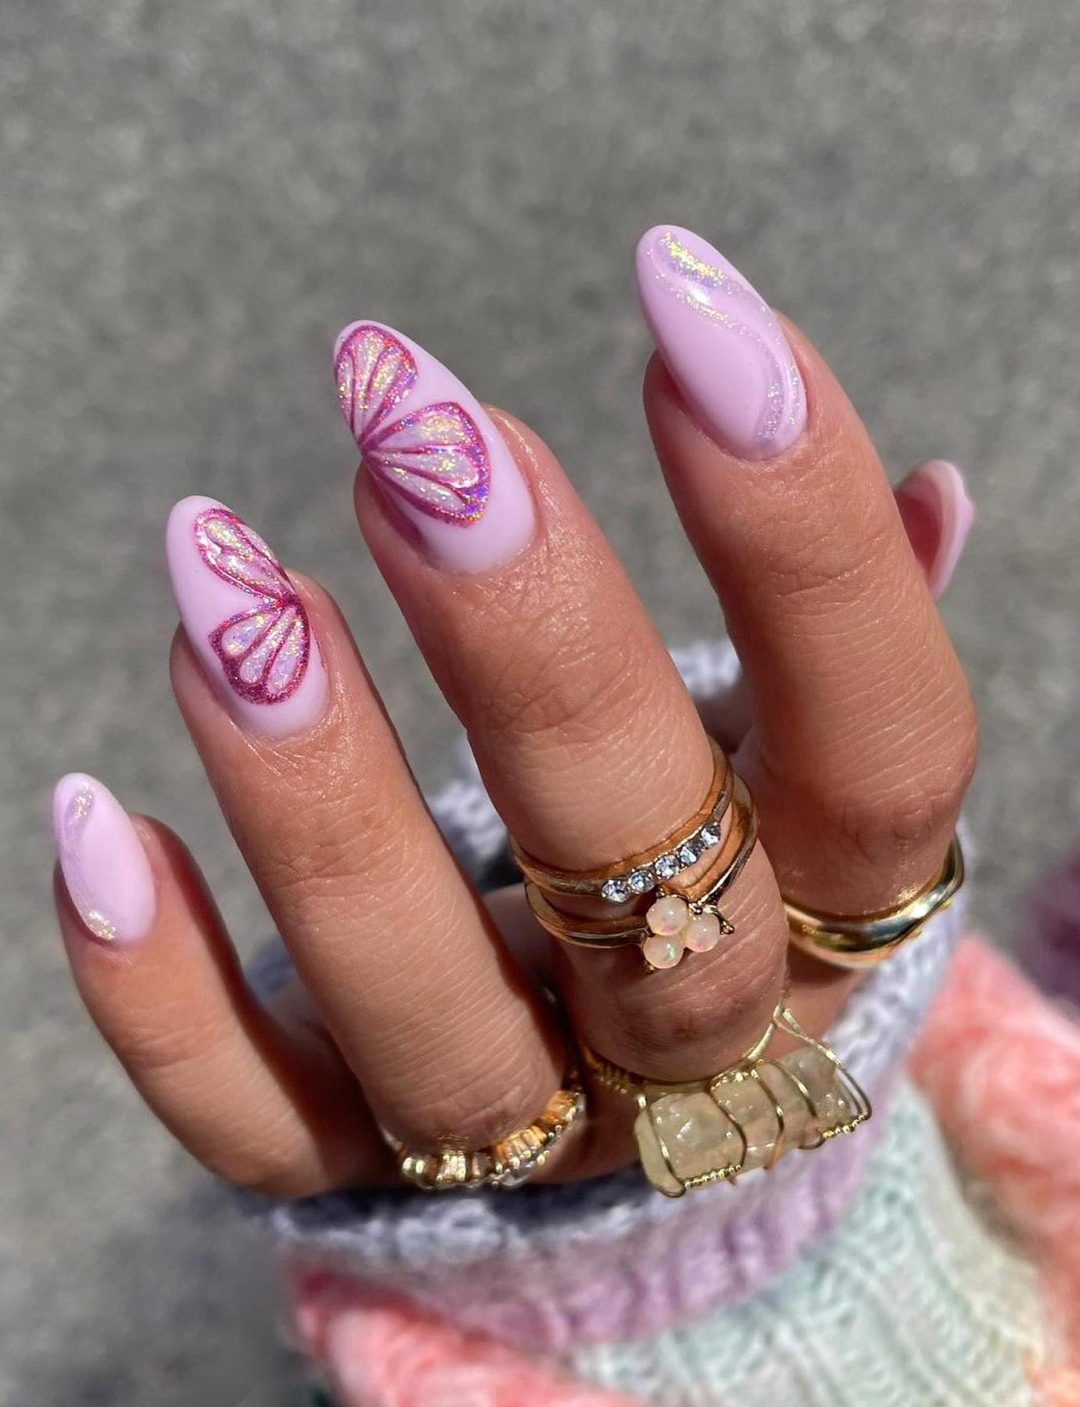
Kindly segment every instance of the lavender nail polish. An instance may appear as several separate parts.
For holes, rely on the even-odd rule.
[[[265,542],[229,508],[213,499],[192,496],[178,503],[171,512],[166,533],[166,553],[174,594],[187,636],[233,715],[248,730],[273,739],[307,731],[321,718],[328,698],[327,674],[304,604],[289,577]]]
[[[153,925],[156,904],[153,872],[133,824],[112,793],[92,777],[78,773],[65,775],[56,785],[53,798],[52,820],[55,845],[68,892],[88,931],[103,942],[120,945],[135,942],[145,936]]]
[[[511,452],[489,416],[456,377],[409,338],[379,323],[363,322],[350,325],[339,336],[333,358],[340,405],[369,474],[416,529],[435,563],[452,571],[478,572],[495,567],[517,554],[531,539],[536,523],[531,495]]]
[[[967,493],[962,473],[954,464],[943,460],[931,460],[918,465],[896,488],[896,499],[910,543],[922,567],[932,594],[937,600],[945,593],[957,566],[974,520],[974,507]]]
[[[658,226],[645,233],[636,251],[636,273],[643,312],[659,352],[694,418],[719,445],[743,459],[769,459],[789,448],[802,434],[806,421],[806,401],[801,375],[775,314],[718,250],[691,232],[674,226]]]

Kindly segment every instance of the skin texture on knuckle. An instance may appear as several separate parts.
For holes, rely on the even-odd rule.
[[[424,1151],[451,1145],[475,1151],[529,1125],[537,1118],[560,1083],[561,1076],[551,1076],[543,1058],[530,1059],[526,1054],[505,1069],[498,1064],[486,1065],[455,1077],[444,1067],[440,1071],[429,1070],[424,1078],[417,1078],[407,1103],[387,1115],[395,1134],[409,1146]]]
[[[113,992],[109,1010],[103,1010],[100,1001],[92,1009],[99,1027],[125,1068],[138,1080],[176,1087],[187,1083],[197,1091],[217,1059],[226,1059],[232,1035],[216,1008],[205,1014],[194,1003],[190,992],[185,986],[174,1000],[163,987],[154,1006],[135,1009],[123,1001],[122,993]]]
[[[278,924],[298,928],[311,919],[325,928],[331,920],[342,920],[351,932],[350,914],[366,913],[372,922],[393,911],[392,896],[404,902],[416,896],[404,892],[414,885],[429,888],[434,844],[429,818],[409,791],[403,794],[392,778],[376,775],[369,769],[356,769],[327,787],[309,784],[306,793],[293,793],[294,803],[286,807],[273,789],[263,798],[247,798],[242,816],[230,817],[232,829],[264,892],[271,897]],[[454,876],[448,863],[443,880],[452,884]]]
[[[967,685],[960,677],[927,715],[923,727],[911,729],[904,749],[906,761],[874,765],[871,756],[847,777],[820,780],[819,795],[814,807],[825,835],[834,834],[854,857],[883,867],[933,849],[943,849],[955,830],[957,819],[978,760],[978,723]]]
[[[253,1137],[225,1139],[200,1159],[209,1170],[233,1185],[260,1195],[292,1199],[318,1195],[347,1185],[356,1174],[359,1150],[338,1150],[330,1156],[288,1130],[259,1126]]]
[[[630,605],[603,572],[571,574],[546,551],[537,565],[484,610],[483,631],[457,666],[449,690],[471,734],[496,746],[542,745],[552,736],[571,746],[591,747],[658,705],[655,662],[660,650],[635,601]]]

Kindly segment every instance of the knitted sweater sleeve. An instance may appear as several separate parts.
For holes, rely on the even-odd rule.
[[[434,1197],[409,1191],[348,1192],[288,1203],[245,1198],[293,1270],[322,1270],[409,1300],[456,1325],[522,1348],[552,1352],[655,1333],[718,1308],[748,1300],[835,1226],[859,1187],[865,1162],[882,1136],[903,1063],[941,980],[963,918],[961,903],[933,918],[922,936],[859,984],[826,1038],[868,1092],[877,1110],[873,1121],[854,1135],[807,1154],[792,1154],[773,1171],[746,1174],[732,1186],[672,1201],[655,1194],[636,1167],[588,1183],[523,1187],[512,1194],[446,1193]],[[468,760],[460,777],[432,801],[432,811],[464,865],[479,878],[495,864],[505,845],[504,829]],[[727,643],[679,652],[675,658],[704,712],[735,676],[737,664]],[[280,986],[293,976],[282,946],[276,944],[261,959],[253,979],[265,992]],[[627,1265],[650,1268],[634,1277],[634,1293],[626,1293]]]

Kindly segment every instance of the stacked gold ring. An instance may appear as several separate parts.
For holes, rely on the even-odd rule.
[[[661,884],[673,882],[681,872],[695,866],[703,854],[721,842],[723,821],[732,800],[734,777],[728,758],[718,743],[710,738],[714,768],[709,790],[701,806],[686,822],[659,844],[614,864],[589,870],[573,871],[546,865],[529,854],[511,836],[510,845],[513,857],[524,876],[543,891],[561,895],[594,896],[612,904],[621,905],[641,897]]]
[[[651,969],[675,966],[686,951],[707,951],[734,928],[719,909],[720,900],[744,869],[757,841],[758,821],[753,799],[744,781],[734,773],[720,745],[710,739],[714,758],[714,774],[709,793],[696,814],[658,845],[615,865],[587,871],[566,871],[543,865],[512,841],[512,851],[525,877],[525,892],[534,916],[550,935],[574,945],[598,949],[638,946]],[[598,897],[623,904],[623,912],[610,916],[570,914],[551,901],[560,895]],[[625,912],[626,902],[640,900],[652,892],[658,897],[646,912]],[[692,880],[679,879],[680,871],[699,871]]]

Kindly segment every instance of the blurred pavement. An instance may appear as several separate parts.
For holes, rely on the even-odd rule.
[[[928,455],[964,465],[979,509],[978,529],[945,610],[982,703],[986,755],[973,800],[980,917],[1006,941],[1017,927],[1016,895],[1080,828],[1077,433],[1080,7],[1062,0],[908,0],[654,2],[601,0],[579,7],[472,0],[442,5],[262,0],[5,0],[0,18],[0,478],[3,570],[1,1039],[0,1402],[14,1406],[231,1407],[275,1376],[258,1252],[233,1230],[230,1212],[139,1106],[88,1024],[70,987],[49,907],[44,806],[53,775],[73,767],[100,773],[130,807],[156,812],[192,841],[246,952],[266,925],[169,696],[165,659],[175,619],[160,559],[160,529],[172,500],[194,490],[222,497],[338,596],[426,784],[447,774],[450,722],[355,534],[348,500],[353,460],[334,406],[327,357],[336,329],[361,314],[397,323],[450,364],[477,393],[531,420],[561,454],[673,643],[716,630],[715,608],[685,546],[651,460],[638,399],[647,342],[633,299],[629,258],[638,232],[663,219],[707,234],[827,352],[894,472]]]

